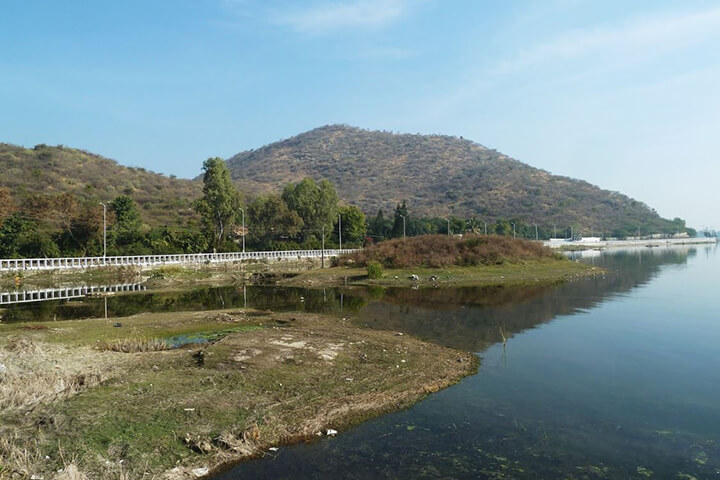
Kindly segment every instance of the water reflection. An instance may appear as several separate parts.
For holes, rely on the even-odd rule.
[[[71,287],[19,290],[0,292],[0,306],[28,303],[81,298],[92,295],[122,293],[142,291],[146,290],[145,286],[141,284],[116,284],[114,285],[90,286],[75,286]]]
[[[604,257],[591,256],[596,266],[606,269],[608,273],[601,277],[586,279],[558,286],[512,287],[475,287],[417,290],[394,288],[375,295],[380,300],[367,305],[360,317],[362,323],[373,328],[403,331],[435,342],[469,351],[479,352],[496,343],[505,341],[513,335],[547,322],[559,315],[567,315],[591,309],[600,302],[649,282],[666,266],[683,265],[698,253],[696,249],[663,249],[617,251]],[[574,257],[588,258],[584,252],[572,252]]]
[[[350,293],[346,290],[334,289],[313,289],[265,286],[240,286],[227,287],[205,287],[179,291],[163,291],[139,290],[131,294],[127,291],[104,297],[88,297],[80,294],[62,299],[50,299],[28,303],[12,304],[0,306],[0,321],[7,323],[116,317],[124,317],[146,312],[200,311],[236,308],[251,308],[263,310],[286,311],[303,311],[320,313],[343,312],[348,315],[360,309],[367,301],[367,295]],[[82,291],[82,287],[75,287],[76,292]]]

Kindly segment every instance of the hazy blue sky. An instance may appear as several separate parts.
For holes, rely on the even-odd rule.
[[[716,1],[568,0],[527,1],[433,0],[344,0],[334,1],[184,0],[61,1],[0,0],[0,141],[29,146],[39,143],[72,145],[111,157],[122,163],[186,177],[199,175],[202,160],[210,156],[229,156],[324,124],[345,123],[370,129],[461,135],[550,172],[580,178],[608,189],[622,191],[656,208],[665,217],[683,216],[694,227],[720,226],[720,207],[716,194],[720,180],[720,3]]]

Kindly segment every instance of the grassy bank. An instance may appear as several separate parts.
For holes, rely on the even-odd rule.
[[[301,285],[384,285],[407,286],[518,285],[556,282],[604,273],[600,269],[571,261],[536,242],[497,236],[467,236],[462,238],[434,235],[387,241],[340,258],[337,266],[329,269],[309,271],[290,279],[285,279],[281,283]]]
[[[270,447],[322,436],[329,428],[340,431],[371,416],[408,406],[425,395],[445,387],[477,369],[476,357],[390,332],[361,329],[344,320],[309,314],[273,314],[268,312],[228,311],[138,315],[120,319],[0,325],[0,348],[0,478],[28,478],[32,475],[62,479],[194,478],[193,469],[206,467],[211,470],[227,463],[263,454]],[[200,342],[176,349],[167,349],[169,338]]]
[[[600,275],[605,272],[601,269],[572,261],[548,259],[544,260],[531,260],[518,263],[488,266],[463,267],[453,266],[441,268],[415,267],[388,269],[383,269],[380,278],[369,278],[365,267],[337,267],[308,271],[288,279],[279,280],[279,284],[305,286],[340,285],[352,285],[363,286],[372,285],[434,287],[441,286],[528,285],[540,283],[553,283],[567,281],[590,276]],[[411,277],[417,275],[417,279]]]

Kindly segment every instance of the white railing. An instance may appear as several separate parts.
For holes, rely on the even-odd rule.
[[[91,257],[41,258],[9,259],[0,259],[0,271],[37,270],[68,269],[80,269],[113,266],[139,266],[143,267],[165,265],[194,264],[205,264],[235,262],[247,260],[317,258],[324,257],[336,257],[342,254],[351,253],[357,250],[351,249],[327,249],[325,250],[302,250],[280,251],[216,253],[121,256]]]
[[[4,292],[0,292],[0,305],[8,305],[12,304],[64,299],[79,298],[94,294],[124,292],[146,291],[146,286],[139,284],[119,284],[121,285],[103,286],[87,286],[45,289]]]

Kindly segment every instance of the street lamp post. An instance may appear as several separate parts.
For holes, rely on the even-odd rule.
[[[482,222],[484,223],[484,234],[487,235],[487,223],[486,221]]]
[[[540,240],[539,239],[538,228],[537,224],[535,224],[536,241]]]
[[[242,252],[245,253],[245,235],[246,237],[245,228],[245,212],[243,208],[240,208],[240,209],[242,213]]]
[[[324,268],[325,250],[325,244],[324,237],[325,237],[324,233],[325,229],[323,224],[322,229],[322,243],[321,264],[321,268]]]
[[[103,258],[106,258],[107,237],[106,220],[106,212],[107,208],[105,203],[99,202],[101,203],[99,204],[103,206]]]
[[[406,227],[405,216],[403,215],[399,215],[402,217],[403,221],[403,239],[407,238],[406,237]]]
[[[516,226],[515,222],[511,222],[511,223],[513,227],[513,237],[516,238]]]
[[[449,237],[451,235],[450,224],[450,220],[448,219],[446,219],[447,223],[447,233]]]

